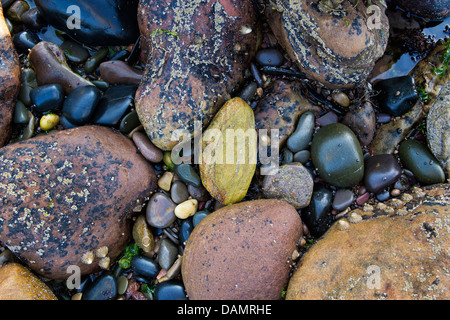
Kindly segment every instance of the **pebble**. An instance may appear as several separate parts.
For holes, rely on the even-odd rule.
[[[21,16],[22,21],[24,25],[30,29],[35,30],[41,29],[41,28],[45,26],[45,20],[43,16],[40,11],[36,8],[30,8],[30,9],[23,13]]]
[[[161,240],[158,251],[158,262],[161,268],[168,271],[178,257],[178,249],[176,245],[169,239],[165,238]]]
[[[189,199],[177,205],[174,210],[175,215],[180,219],[185,219],[193,215],[194,215],[197,210],[198,206],[198,201],[195,199]]]
[[[107,61],[100,64],[100,75],[102,79],[111,85],[123,84],[130,85],[139,85],[141,81],[143,72],[132,67],[127,63],[123,61],[119,60],[113,60],[111,61]]]
[[[150,225],[156,228],[165,228],[170,226],[177,218],[174,213],[175,205],[170,198],[166,195],[162,193],[155,193],[150,199],[147,205],[146,214],[146,219],[149,224]]]
[[[173,183],[171,191],[171,197],[173,202],[177,204],[179,204],[189,199],[189,194],[188,189],[185,183],[180,180],[178,180]]]
[[[295,131],[291,134],[287,140],[287,145],[288,149],[294,153],[299,151],[304,150],[308,147],[313,135],[315,120],[314,114],[311,112],[304,112],[300,117]]]
[[[19,100],[17,100],[14,110],[14,115],[13,120],[15,124],[27,124],[29,120],[28,110],[24,104]]]
[[[130,266],[134,273],[149,281],[155,278],[158,274],[160,270],[160,266],[151,258],[146,256],[138,255],[132,258],[130,262]]]
[[[259,65],[264,66],[273,66],[277,67],[282,65],[284,61],[284,57],[280,51],[274,48],[264,48],[266,49],[261,49],[256,53],[255,58],[256,61]]]
[[[293,155],[293,162],[298,162],[304,165],[305,164],[309,161],[310,157],[310,151],[308,150],[303,150],[298,152]]]
[[[338,118],[337,114],[332,111],[330,111],[325,114],[317,119],[317,123],[321,126],[325,126],[331,124],[336,123],[338,122]]]
[[[194,227],[198,225],[198,223],[210,214],[210,211],[206,210],[202,210],[195,213],[192,218],[193,225]]]
[[[35,88],[30,91],[30,98],[32,102],[35,106],[34,109],[40,113],[44,113],[50,111],[56,111],[60,109],[64,100],[64,94],[62,86],[58,84],[50,84],[48,85],[43,85]]]
[[[84,70],[86,74],[89,74],[95,71],[95,70],[101,63],[106,57],[108,55],[109,51],[107,47],[102,47],[104,48],[101,48],[88,58],[84,64]]]
[[[323,235],[328,229],[331,225],[333,221],[333,216],[331,212],[332,203],[333,197],[332,192],[326,188],[320,185],[314,187],[314,189],[309,206],[301,212],[302,221],[306,224],[311,234],[315,237],[319,237]]]
[[[337,226],[338,230],[342,231],[347,230],[350,228],[350,225],[347,220],[341,219],[337,221]]]
[[[46,114],[41,117],[40,120],[40,127],[43,131],[47,131],[51,130],[59,124],[60,118],[57,114],[49,113],[51,114]]]
[[[138,247],[147,253],[152,251],[154,249],[155,245],[154,237],[149,228],[146,221],[146,217],[144,215],[140,215],[136,220],[133,226],[132,233],[133,239]]]
[[[13,36],[13,42],[16,49],[20,52],[24,53],[28,53],[28,50],[30,50],[41,41],[40,40],[39,38],[34,32],[29,30],[25,30],[17,33]]]
[[[175,280],[169,280],[155,285],[154,300],[188,300],[188,297],[186,295],[185,289],[182,282]]]
[[[139,119],[137,112],[133,109],[131,112],[124,116],[122,120],[121,121],[119,129],[123,134],[128,134],[141,125]]]
[[[375,136],[376,126],[376,117],[374,109],[370,102],[366,102],[359,107],[353,108],[343,116],[342,123],[348,126],[357,136],[359,141],[362,146],[366,146],[370,144]]]
[[[368,191],[374,193],[378,193],[394,183],[401,177],[402,169],[396,158],[390,154],[382,154],[370,157],[365,160],[364,184]]]
[[[21,17],[23,13],[30,9],[30,8],[29,4],[25,1],[14,1],[11,5],[6,11],[6,15],[12,22],[21,23],[22,21]]]
[[[108,273],[103,273],[102,275],[98,276],[90,286],[85,289],[82,296],[82,300],[112,300],[116,298],[117,294],[117,283],[115,278],[112,274]]]
[[[194,228],[193,219],[193,215],[192,217],[188,217],[187,219],[182,220],[179,231],[178,236],[179,234],[179,241],[182,246],[185,246],[186,242],[188,239]]]
[[[392,195],[390,196],[397,197],[401,194],[401,191],[398,189],[392,189],[390,194]]]
[[[189,195],[193,198],[198,200],[199,202],[202,201],[206,201],[210,199],[210,196],[208,192],[202,185],[198,187],[190,184],[188,185],[187,186]]]
[[[350,100],[348,96],[344,92],[340,91],[334,91],[331,96],[333,100],[341,106],[344,107],[349,107],[350,105]]]
[[[170,192],[171,188],[173,177],[173,173],[171,172],[166,171],[158,180],[158,186],[162,189],[168,192],[169,190]]]
[[[333,209],[340,211],[344,210],[352,204],[355,198],[353,192],[350,190],[344,189],[340,189],[336,191],[332,204]]]
[[[62,113],[66,118],[69,122],[78,125],[82,125],[88,123],[94,113],[100,99],[100,90],[94,86],[90,85],[88,86],[78,87],[69,93],[63,103],[62,109]]]
[[[358,223],[362,221],[362,217],[358,214],[355,212],[351,212],[348,216],[348,221],[351,223]]]
[[[117,292],[120,296],[121,295],[125,294],[126,291],[128,286],[129,281],[128,281],[127,277],[123,276],[119,276],[117,280]]]
[[[163,152],[155,146],[153,144],[146,134],[141,132],[135,132],[132,136],[132,138],[138,149],[143,156],[149,161],[153,163],[158,163],[162,161],[163,159]]]
[[[357,205],[361,206],[368,201],[370,197],[370,193],[368,192],[367,192],[363,194],[358,197],[357,196],[356,203]]]
[[[392,117],[389,114],[385,113],[379,113],[377,116],[377,122],[382,124],[390,122]]]
[[[74,63],[84,63],[90,56],[89,51],[82,46],[76,42],[71,40],[65,40],[60,46],[68,60]]]
[[[190,164],[182,163],[182,164],[175,166],[175,171],[179,178],[184,182],[192,185],[198,187],[202,186],[202,183],[200,178],[198,174]]]

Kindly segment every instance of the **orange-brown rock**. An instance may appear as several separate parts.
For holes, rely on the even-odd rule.
[[[38,278],[28,269],[17,263],[10,263],[0,268],[0,300],[57,300],[56,296],[48,286]]]
[[[123,135],[108,128],[97,126],[84,126],[61,131],[11,144],[0,149],[0,242],[4,244],[34,271],[48,278],[55,279],[66,279],[72,274],[67,271],[69,265],[79,265],[81,274],[89,274],[100,270],[99,263],[100,258],[95,255],[96,250],[107,247],[108,256],[112,261],[125,247],[131,238],[130,215],[136,207],[142,206],[149,194],[156,189],[156,176],[152,167],[138,152],[132,141]]]
[[[289,283],[286,299],[308,299],[312,300],[321,299],[384,299],[401,300],[424,299],[450,299],[450,280],[448,276],[450,240],[449,232],[450,212],[450,184],[442,184],[414,190],[414,192],[378,205],[371,211],[359,209],[348,214],[348,220],[338,220],[317,243],[310,248],[299,262],[296,270]],[[355,212],[367,219],[357,223]]]
[[[4,19],[2,6],[0,6],[0,80],[1,84],[0,89],[0,147],[6,144],[10,138],[12,128],[11,127],[15,104],[20,84],[20,68],[17,54],[14,49],[9,31]]]
[[[302,234],[302,225],[300,217],[296,210],[285,201],[269,199],[244,202],[224,207],[212,213],[203,219],[195,228],[187,241],[183,257],[182,268],[183,280],[189,299],[194,300],[212,299],[217,300],[239,300],[280,299],[282,290],[288,279],[290,268],[290,259]]]

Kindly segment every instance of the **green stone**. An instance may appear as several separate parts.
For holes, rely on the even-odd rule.
[[[120,124],[120,130],[123,134],[127,134],[137,127],[141,124],[138,117],[137,112],[133,110],[125,116],[122,120]]]
[[[314,165],[318,170],[319,175],[325,182],[338,187],[351,187],[358,183],[363,179],[364,173],[364,164],[361,146],[355,134],[346,126],[340,123],[334,123],[323,127],[317,132],[313,139],[311,147],[311,157]]]
[[[175,172],[183,182],[193,185],[199,188],[202,184],[201,180],[198,174],[192,166],[188,164],[183,163],[179,165],[178,164],[175,168]]]
[[[65,40],[61,45],[60,48],[62,49],[66,56],[68,60],[73,62],[76,63],[82,63],[86,61],[89,57],[90,56],[88,50],[84,48],[84,47],[73,41],[69,40]]]
[[[13,120],[15,124],[26,124],[29,122],[30,118],[28,112],[28,110],[24,104],[19,100],[16,103],[14,111],[14,118]]]
[[[441,183],[445,182],[445,174],[437,159],[432,154],[428,148],[423,144],[416,140],[406,140],[399,144],[399,155],[402,165],[407,169],[413,172],[419,182],[426,185]]]

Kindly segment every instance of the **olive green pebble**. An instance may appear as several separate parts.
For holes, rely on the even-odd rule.
[[[198,174],[192,166],[188,164],[184,163],[180,164],[175,167],[175,171],[181,180],[186,183],[189,184],[193,185],[199,188],[202,184],[201,180]]]
[[[25,12],[30,9],[30,7],[26,1],[15,1],[9,8],[6,13],[7,17],[13,22],[20,23],[22,22],[21,17],[21,15]]]
[[[28,110],[24,104],[19,99],[16,103],[14,111],[14,116],[13,120],[15,124],[27,124],[30,118],[28,112]]]
[[[44,131],[48,131],[54,128],[59,123],[60,119],[58,115],[54,114],[50,113],[52,114],[47,114],[42,116],[40,120],[40,128]]]
[[[109,52],[108,47],[104,47],[100,49],[89,58],[86,61],[84,65],[84,70],[86,74],[89,74],[93,72],[99,66],[103,59],[105,59]]]
[[[117,293],[120,295],[125,294],[126,291],[128,287],[128,279],[124,276],[122,275],[117,278]]]

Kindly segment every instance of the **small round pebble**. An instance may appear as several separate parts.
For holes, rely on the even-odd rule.
[[[147,135],[141,132],[135,132],[132,137],[132,138],[138,149],[145,158],[149,161],[153,163],[158,163],[163,160],[163,152],[155,146],[153,144],[150,140]]]
[[[185,219],[195,214],[197,210],[198,206],[198,201],[195,199],[190,199],[181,203],[176,206],[174,212],[177,217],[181,219]]]

